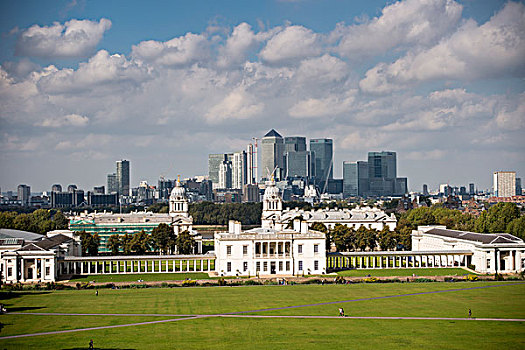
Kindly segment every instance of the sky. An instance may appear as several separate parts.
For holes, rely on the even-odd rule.
[[[474,182],[479,189],[491,188],[493,171],[514,169],[519,177],[525,177],[525,2],[460,0],[348,1],[344,0],[192,1],[66,1],[1,1],[0,10],[0,190],[15,190],[19,183],[30,184],[33,192],[50,190],[52,184],[76,184],[85,191],[106,183],[106,175],[115,171],[115,160],[129,159],[132,187],[144,179],[155,186],[160,175],[169,178],[207,175],[208,154],[244,150],[254,137],[260,138],[273,127],[283,136],[334,139],[334,177],[342,178],[342,161],[366,160],[368,151],[397,151],[398,176],[408,177],[409,190],[420,190],[423,182],[436,189],[440,183],[462,186]]]

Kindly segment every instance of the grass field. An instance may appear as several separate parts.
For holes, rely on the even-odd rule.
[[[147,273],[143,274],[121,274],[91,275],[72,278],[70,282],[101,282],[105,283],[116,282],[135,282],[139,280],[142,280],[146,282],[157,281],[178,281],[187,279],[191,279],[195,280],[200,279],[211,279],[207,273]]]
[[[92,290],[0,293],[9,311],[48,313],[132,313],[138,316],[71,316],[19,315],[9,314],[0,316],[3,327],[0,336],[161,320],[169,317],[147,316],[143,314],[172,314],[205,315],[247,311],[257,315],[336,315],[338,307],[343,306],[349,316],[401,316],[465,318],[470,307],[474,317],[525,319],[525,283],[495,282],[475,282],[437,283],[400,283],[378,284],[219,287],[101,290],[97,297]],[[306,319],[205,317],[195,319],[189,318],[174,322],[94,330],[12,339],[0,339],[0,348],[31,348],[68,349],[85,348],[92,337],[96,347],[114,349],[173,349],[220,349],[243,348],[263,349],[316,348],[473,348],[487,349],[494,348],[517,349],[525,347],[525,322],[457,320],[400,320],[321,318]],[[326,302],[337,303],[267,311],[253,311],[268,308],[306,305]],[[345,300],[356,300],[344,303],[336,302]],[[447,291],[429,294],[414,294]]]
[[[375,277],[400,276],[411,276],[414,274],[417,276],[452,276],[456,275],[460,276],[468,274],[474,274],[470,272],[461,268],[404,268],[400,269],[370,269],[348,270],[343,270],[336,273],[341,276],[356,277],[363,277],[369,275]]]

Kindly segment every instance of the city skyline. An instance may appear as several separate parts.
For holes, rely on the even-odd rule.
[[[525,62],[524,3],[499,1],[419,1],[319,2],[301,1],[230,2],[226,4],[204,1],[208,5],[176,2],[154,6],[131,0],[126,7],[95,1],[73,1],[1,3],[0,95],[0,188],[5,192],[27,183],[34,192],[49,191],[54,183],[75,184],[86,190],[107,183],[107,174],[114,172],[116,160],[125,159],[131,162],[130,186],[135,187],[142,179],[154,184],[160,176],[172,178],[207,174],[208,154],[238,152],[273,128],[283,136],[334,139],[334,178],[342,178],[342,163],[363,160],[368,151],[397,151],[397,173],[407,177],[409,189],[420,191],[424,183],[432,189],[443,183],[467,185],[473,182],[480,189],[492,188],[492,172],[509,169],[521,176],[525,173]]]

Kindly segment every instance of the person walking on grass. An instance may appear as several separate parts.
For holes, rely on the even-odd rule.
[[[94,349],[93,340],[94,339],[90,339],[89,345],[89,349]]]
[[[339,308],[339,315],[340,317],[344,317],[345,315],[344,314],[344,310],[341,306],[341,308]]]
[[[471,318],[472,314],[471,310],[469,307],[468,313],[468,317]]]

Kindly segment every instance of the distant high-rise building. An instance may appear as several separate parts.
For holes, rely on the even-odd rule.
[[[107,186],[108,194],[117,193],[118,193],[118,186],[117,175],[116,173],[112,173],[107,175]]]
[[[497,197],[510,197],[516,195],[516,175],[515,171],[499,171],[493,173],[493,181],[494,195]]]
[[[276,131],[272,128],[262,139],[262,160],[261,164],[263,177],[266,178],[271,177],[273,172],[275,180],[282,180],[282,174],[284,167],[284,162],[283,158],[284,154],[284,141],[281,135]]]
[[[321,139],[310,139],[310,152],[312,152],[312,156],[315,157],[315,174],[316,184],[320,189],[322,193],[325,187],[326,181],[333,178],[333,139],[319,138]]]
[[[232,170],[232,188],[237,189],[243,189],[243,185],[247,183],[246,179],[247,177],[247,154],[244,150],[240,152],[233,153]]]
[[[257,180],[255,177],[256,177],[255,172],[257,166],[255,163],[256,158],[255,155],[255,148],[253,144],[248,144],[246,154],[247,152],[246,161],[247,159],[246,172],[246,184],[255,184]]]
[[[228,161],[233,162],[233,153],[221,153],[219,154],[209,154],[208,159],[208,179],[212,182],[214,187],[217,187],[219,183],[219,172],[220,166],[224,161]]]
[[[231,189],[232,187],[232,168],[231,164],[233,164],[229,161],[224,161],[220,164],[219,169],[219,180],[217,188],[220,189]]]
[[[78,189],[76,185],[75,184],[71,184],[69,185],[68,186],[68,192],[72,193]]]
[[[522,195],[522,189],[521,182],[521,178],[516,178],[516,195]]]
[[[300,178],[309,179],[312,175],[312,166],[313,168],[311,152],[307,151],[285,151],[284,156],[285,175],[283,176],[286,178]]]
[[[439,193],[444,196],[447,196],[452,194],[452,188],[447,184],[440,184],[439,189]]]
[[[285,137],[284,140],[284,152],[300,152],[305,151],[307,150],[306,145],[306,137],[294,136],[296,137]]]
[[[428,196],[429,194],[428,190],[428,186],[427,184],[423,184],[423,189],[422,193],[424,196]]]
[[[168,199],[170,195],[171,191],[175,186],[175,182],[174,180],[166,179],[165,178],[161,176],[158,181],[158,185],[159,197],[161,199]]]
[[[130,165],[129,161],[125,160],[121,160],[116,162],[117,167],[117,171],[116,171],[118,187],[120,195],[129,196],[130,190]]]
[[[474,195],[475,193],[475,187],[474,183],[469,183],[469,195]]]
[[[351,197],[364,196],[368,191],[369,177],[368,162],[364,161],[359,161],[353,162],[343,161],[343,197]]]
[[[62,192],[62,186],[59,184],[54,184],[53,186],[52,184],[51,191],[54,192]]]
[[[17,198],[20,202],[22,206],[29,206],[31,197],[31,190],[30,186],[24,184],[20,184],[17,189],[18,193]]]
[[[380,196],[403,195],[407,192],[407,178],[397,178],[397,159],[396,152],[386,151],[381,152],[369,152],[368,155],[369,183],[369,194],[373,196]]]

